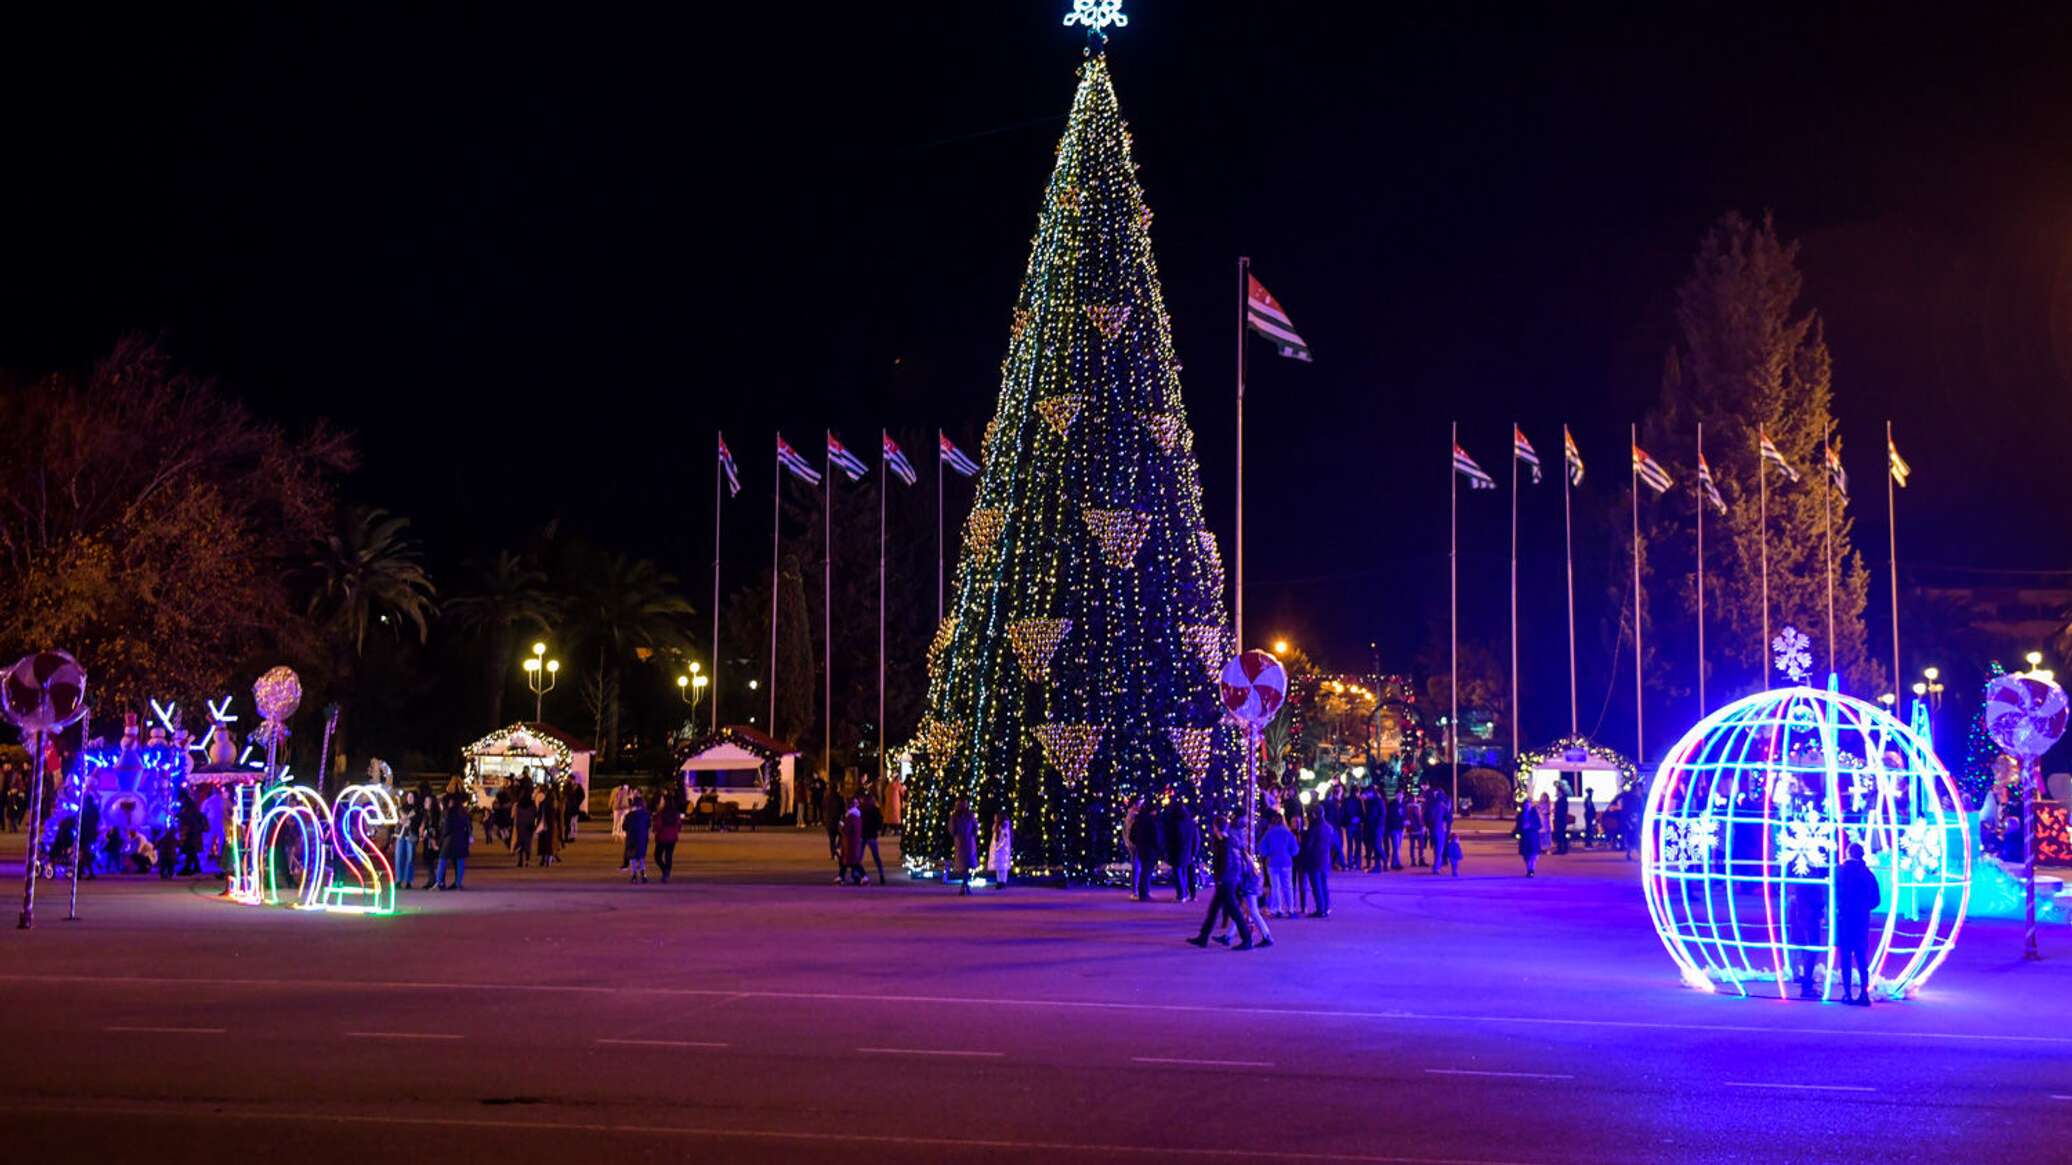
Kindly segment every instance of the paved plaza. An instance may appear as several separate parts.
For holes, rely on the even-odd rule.
[[[1135,903],[1112,891],[1012,887],[963,898],[937,884],[834,887],[821,835],[687,833],[677,882],[625,885],[611,843],[592,831],[555,870],[508,869],[480,847],[464,894],[410,892],[398,917],[352,918],[228,904],[208,881],[104,878],[83,887],[80,922],[65,922],[63,886],[43,885],[35,930],[0,940],[7,1023],[0,1118],[45,1161],[1029,1161],[1223,1160],[1476,1162],[1667,1161],[2038,1161],[2058,1158],[2072,1129],[2072,933],[2046,932],[2047,962],[2024,965],[2014,924],[1975,922],[1921,1001],[1870,1008],[1726,999],[1682,989],[1646,921],[1634,865],[1602,852],[1549,857],[1529,883],[1502,837],[1473,838],[1462,877],[1340,875],[1331,919],[1276,923],[1276,947],[1244,954],[1184,945],[1203,904]],[[19,836],[9,836],[4,871],[19,888]]]

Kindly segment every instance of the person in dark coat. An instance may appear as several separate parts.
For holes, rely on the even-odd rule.
[[[1827,951],[1823,933],[1825,928],[1827,907],[1827,889],[1823,884],[1801,883],[1790,886],[1786,910],[1787,940],[1798,963],[1799,996],[1803,999],[1817,999],[1819,994],[1815,986],[1815,968]]]
[[[1329,878],[1334,854],[1338,848],[1337,832],[1320,806],[1309,809],[1309,822],[1297,857],[1298,877],[1303,879],[1311,905],[1308,917],[1328,918],[1330,914]]]
[[[1173,869],[1176,901],[1191,902],[1196,899],[1199,861],[1201,856],[1202,842],[1200,824],[1185,802],[1176,795],[1166,810],[1160,825],[1160,833],[1167,860]]]
[[[949,820],[951,850],[948,880],[962,882],[961,895],[970,894],[970,879],[978,861],[978,827],[977,818],[967,799],[959,798]]]
[[[681,793],[672,793],[664,796],[654,820],[654,859],[663,883],[669,882],[673,871],[675,848],[679,841],[684,815],[684,801]]]
[[[539,866],[544,869],[550,866],[555,860],[560,841],[562,828],[561,801],[558,792],[548,788],[539,794],[539,815],[540,823],[537,829],[537,853]]]
[[[1198,935],[1185,940],[1196,947],[1206,947],[1211,932],[1221,920],[1227,919],[1235,923],[1241,940],[1232,950],[1251,950],[1254,946],[1250,922],[1239,901],[1244,882],[1244,866],[1250,859],[1229,835],[1229,826],[1219,817],[1211,821],[1209,848],[1215,883],[1214,894]]]
[[[859,798],[862,832],[856,863],[860,875],[862,867],[862,858],[865,851],[869,854],[875,866],[878,884],[883,885],[885,881],[884,869],[879,848],[879,841],[885,827],[884,815],[875,796],[867,792]]]
[[[537,808],[530,794],[523,791],[516,797],[512,812],[513,826],[512,849],[516,856],[516,866],[522,867],[528,865],[535,845],[534,837],[538,824]]]
[[[1535,877],[1537,860],[1541,847],[1543,825],[1537,805],[1528,800],[1520,806],[1516,821],[1516,830],[1518,838],[1518,850],[1524,861],[1527,878]]]
[[[1586,850],[1594,848],[1598,813],[1598,809],[1594,802],[1594,796],[1591,790],[1585,788],[1583,806],[1583,843]]]
[[[1432,872],[1435,876],[1446,863],[1452,837],[1453,807],[1449,796],[1445,790],[1434,786],[1425,805],[1426,823],[1430,835],[1433,861]]]
[[[454,793],[447,798],[441,849],[436,874],[436,889],[462,891],[466,859],[469,852],[473,831],[473,821],[464,797]],[[449,866],[454,873],[450,887],[445,880]]]
[[[1552,820],[1547,824],[1552,831],[1553,851],[1556,855],[1566,855],[1569,851],[1569,841],[1570,801],[1566,783],[1558,787],[1553,803]]]
[[[91,880],[97,877],[96,848],[101,836],[99,826],[101,814],[99,796],[90,789],[83,794],[78,816],[80,845],[78,854],[79,868],[85,878]]]
[[[1871,1004],[1868,958],[1872,912],[1881,904],[1881,894],[1877,879],[1864,861],[1865,850],[1861,844],[1851,843],[1848,858],[1837,870],[1835,881],[1835,927],[1834,942],[1842,968],[1844,1002],[1867,1006]],[[1852,967],[1862,981],[1861,991],[1851,995]]]
[[[830,858],[838,861],[838,875],[840,866],[839,837],[843,819],[848,807],[848,800],[843,796],[838,788],[830,788],[824,801],[822,821],[829,840]]]
[[[633,793],[627,803],[627,807],[620,823],[624,838],[625,867],[630,871],[629,883],[647,883],[646,858],[652,817],[643,794]]]
[[[1145,797],[1139,796],[1131,816],[1128,841],[1132,859],[1132,894],[1136,901],[1147,901],[1152,880],[1156,867],[1164,853],[1161,831],[1160,811]]]
[[[1387,800],[1384,811],[1383,826],[1385,845],[1378,866],[1391,871],[1400,871],[1403,867],[1401,851],[1409,808],[1407,791],[1400,788],[1395,796]]]
[[[207,820],[190,792],[182,791],[178,810],[180,863],[177,873],[183,876],[199,875],[201,871],[200,862],[200,851],[207,828]]]

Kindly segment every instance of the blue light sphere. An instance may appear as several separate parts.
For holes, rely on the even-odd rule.
[[[1872,914],[1870,968],[1874,992],[1889,998],[1912,996],[1949,954],[1964,920],[1970,882],[1971,842],[1958,788],[1926,739],[1883,709],[1835,691],[1796,686],[1757,693],[1720,709],[1692,728],[1668,753],[1648,789],[1642,835],[1643,881],[1652,921],[1686,983],[1701,990],[1784,997],[1800,991],[1799,972],[1810,958],[1815,989],[1823,1000],[1837,990],[1834,875],[1855,843],[1880,882],[1881,906]]]

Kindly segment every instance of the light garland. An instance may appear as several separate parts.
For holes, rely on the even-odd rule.
[[[1014,646],[1016,658],[1025,677],[1033,683],[1044,680],[1052,657],[1073,625],[1070,619],[1026,619],[1010,624],[1008,630],[1009,637]]]
[[[1108,509],[1089,509],[1084,512],[1084,520],[1100,547],[1103,556],[1111,566],[1122,568],[1131,565],[1150,527],[1149,515],[1132,510]]]
[[[1168,729],[1168,735],[1174,748],[1179,755],[1191,779],[1198,784],[1206,778],[1212,756],[1212,749],[1218,729],[1214,727],[1201,728],[1193,727],[1174,727]]]
[[[1965,916],[1970,884],[1970,838],[1957,787],[1925,739],[1871,703],[1803,686],[1764,691],[1730,704],[1703,720],[1670,750],[1649,787],[1641,838],[1643,884],[1651,919],[1686,983],[1706,991],[1793,993],[1797,966],[1808,959],[1825,969],[1817,978],[1822,999],[1832,993],[1837,978],[1835,876],[1850,844],[1862,845],[1881,886],[1883,918],[1873,916],[1869,967],[1873,989],[1893,997],[1917,991],[1952,950]],[[1823,911],[1818,935],[1787,923],[1811,904]]]
[[[1127,304],[1086,304],[1083,309],[1103,337],[1110,342],[1115,340],[1129,319],[1130,309]]]
[[[492,732],[462,750],[462,773],[464,786],[471,797],[483,792],[481,780],[483,759],[490,756],[506,757],[516,748],[524,756],[541,761],[551,779],[557,780],[569,777],[573,771],[573,752],[567,743],[551,735],[537,731],[525,722],[518,722]]]
[[[1211,678],[1218,676],[1228,657],[1233,654],[1227,651],[1228,633],[1226,628],[1219,624],[1188,625],[1182,630],[1183,640]]]
[[[1062,439],[1066,436],[1072,423],[1078,416],[1085,403],[1085,397],[1078,394],[1067,394],[1037,401],[1035,408],[1056,436]]]
[[[1181,418],[1171,413],[1147,413],[1139,413],[1140,419],[1155,442],[1164,453],[1172,454],[1179,446],[1183,424]]]
[[[971,511],[967,520],[966,547],[969,552],[978,557],[984,557],[989,555],[1004,525],[1005,515],[1002,510],[990,508],[978,508]]]

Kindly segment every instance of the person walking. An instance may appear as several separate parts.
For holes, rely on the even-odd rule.
[[[886,827],[885,816],[875,796],[866,791],[860,799],[862,830],[861,846],[863,852],[868,852],[876,869],[877,883],[881,885],[885,884],[885,875],[880,850],[880,838]],[[861,867],[861,852],[858,861],[859,871]]]
[[[514,800],[513,813],[513,831],[511,848],[516,857],[515,865],[520,868],[528,865],[536,845],[535,836],[539,822],[537,805],[534,798],[522,788]]]
[[[1516,821],[1516,831],[1518,838],[1518,851],[1524,862],[1528,879],[1535,876],[1537,860],[1540,850],[1543,831],[1543,822],[1538,806],[1529,800],[1521,804]]]
[[[1428,832],[1424,812],[1425,806],[1422,800],[1412,797],[1405,805],[1405,833],[1409,848],[1409,865],[1415,868],[1423,868],[1426,864],[1425,855],[1427,846]]]
[[[1593,791],[1587,788],[1584,790],[1583,811],[1583,828],[1582,839],[1585,850],[1593,849],[1597,827],[1598,809],[1594,802]]]
[[[546,789],[542,789],[535,794],[538,803],[537,850],[538,864],[541,869],[549,868],[556,859],[562,830],[561,811],[561,800],[556,792]]]
[[[1226,919],[1236,923],[1241,942],[1233,949],[1242,951],[1254,949],[1250,924],[1238,902],[1243,882],[1241,867],[1242,854],[1230,836],[1230,827],[1221,817],[1211,819],[1209,846],[1214,882],[1213,896],[1198,934],[1185,940],[1196,947],[1207,947],[1213,928]]]
[[[1569,853],[1570,797],[1564,781],[1558,788],[1553,804],[1552,818],[1548,824],[1552,832],[1553,842],[1553,851],[1557,856]]]
[[[1432,872],[1435,876],[1446,861],[1452,846],[1452,831],[1453,809],[1450,798],[1445,790],[1434,786],[1426,803],[1426,823],[1431,836],[1433,851]]]
[[[838,785],[831,782],[825,795],[821,818],[828,837],[831,857],[839,862],[840,829],[848,807],[848,800],[842,794]]]
[[[625,808],[619,816],[620,830],[624,839],[623,845],[624,863],[621,867],[630,871],[629,883],[646,883],[648,879],[646,871],[647,852],[652,818],[642,794],[635,792],[628,797]]]
[[[1259,852],[1267,867],[1267,883],[1269,898],[1269,916],[1276,918],[1295,917],[1295,863],[1299,853],[1299,842],[1279,810],[1269,810],[1267,818],[1268,825],[1259,845]]]
[[[1330,822],[1323,806],[1313,806],[1309,811],[1308,826],[1304,832],[1297,861],[1303,873],[1307,892],[1312,908],[1309,913],[1310,918],[1329,918],[1330,909],[1329,878],[1337,845],[1336,831]]]
[[[1849,857],[1837,870],[1835,880],[1835,900],[1834,943],[1841,964],[1845,1003],[1870,1007],[1870,976],[1867,963],[1870,943],[1871,913],[1882,903],[1878,880],[1864,861],[1865,849],[1859,842],[1849,845]],[[1861,990],[1851,993],[1852,969],[1861,981]]]
[[[838,841],[838,869],[837,884],[851,884],[850,880],[853,875],[855,885],[867,885],[868,879],[861,864],[863,848],[863,823],[860,803],[852,798],[837,821]]]
[[[949,870],[950,879],[962,883],[961,895],[970,895],[970,878],[978,863],[977,819],[967,799],[959,798],[949,819],[951,859]]]
[[[464,795],[452,794],[448,798],[439,862],[436,872],[437,889],[462,891],[466,859],[468,855],[473,833],[473,823]],[[446,874],[450,866],[453,874],[451,886],[446,883]]]
[[[1164,854],[1159,810],[1140,794],[1135,801],[1127,817],[1125,836],[1132,863],[1132,887],[1134,900],[1147,902],[1157,866]]]
[[[679,791],[664,795],[661,806],[654,819],[654,859],[662,883],[669,883],[673,871],[675,850],[680,837],[684,816],[684,797]]]

